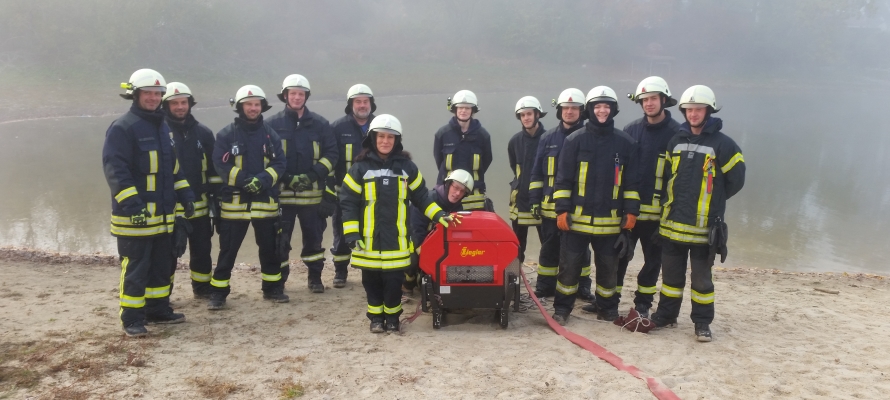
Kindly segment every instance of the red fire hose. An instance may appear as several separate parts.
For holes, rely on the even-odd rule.
[[[531,288],[525,275],[525,271],[523,269],[521,272],[524,283],[528,292],[547,322],[551,329],[568,340],[596,356],[612,365],[618,370],[626,372],[639,379],[645,381],[650,391],[654,394],[657,399],[664,400],[679,400],[680,398],[664,385],[653,377],[648,376],[636,367],[632,365],[625,364],[621,358],[599,345],[583,336],[577,334],[556,323],[552,318],[545,310]]]

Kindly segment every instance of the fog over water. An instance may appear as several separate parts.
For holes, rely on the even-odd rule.
[[[743,149],[748,173],[745,188],[728,202],[726,215],[730,230],[728,265],[783,269],[890,273],[887,233],[890,227],[890,134],[883,120],[888,111],[881,100],[890,88],[890,61],[886,51],[890,42],[890,8],[886,1],[693,1],[490,2],[444,1],[429,5],[395,0],[368,2],[263,2],[253,8],[234,2],[48,2],[0,1],[0,89],[21,94],[0,99],[0,246],[28,246],[54,251],[116,253],[115,242],[108,232],[110,194],[101,170],[101,150],[106,127],[130,105],[118,97],[119,85],[137,68],[156,68],[170,81],[182,81],[192,87],[199,104],[193,115],[217,132],[235,117],[226,102],[242,84],[258,84],[268,93],[274,114],[284,106],[274,96],[287,73],[304,73],[314,88],[307,107],[332,121],[343,115],[345,91],[354,83],[366,83],[375,91],[379,113],[392,113],[403,122],[405,146],[428,179],[437,175],[432,156],[433,133],[449,119],[444,99],[462,88],[476,91],[482,111],[476,116],[491,134],[495,159],[485,179],[499,215],[507,218],[510,172],[505,148],[510,137],[521,128],[512,107],[521,96],[535,95],[551,113],[541,121],[549,129],[558,123],[549,101],[567,87],[612,86],[620,95],[633,91],[640,80],[654,73],[667,79],[676,97],[692,84],[706,84],[716,91],[725,130]],[[622,97],[616,123],[619,128],[642,115],[639,106]],[[256,262],[256,247],[248,238],[239,255],[239,262]],[[528,255],[535,259],[539,248],[532,233]],[[682,115],[672,107],[673,117],[683,123]]]

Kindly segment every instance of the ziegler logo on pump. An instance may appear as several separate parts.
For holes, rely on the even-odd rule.
[[[485,251],[486,250],[474,249],[476,250],[471,250],[466,247],[463,247],[461,251],[461,257],[474,257],[484,255]]]

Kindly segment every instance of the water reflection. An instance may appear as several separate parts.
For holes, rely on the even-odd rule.
[[[883,234],[890,229],[890,164],[890,140],[884,131],[874,94],[833,92],[831,100],[804,101],[800,99],[825,99],[815,93],[808,97],[797,92],[764,94],[753,90],[717,88],[726,132],[738,142],[745,154],[748,171],[746,186],[739,195],[729,201],[727,219],[730,226],[730,255],[726,265],[803,270],[863,271],[885,273],[890,271],[882,262],[890,256]],[[115,116],[45,119],[0,124],[0,177],[4,194],[0,199],[0,245],[28,246],[53,251],[116,254],[115,241],[108,233],[109,193],[101,170],[101,150],[105,130]],[[433,180],[437,173],[431,153],[434,132],[451,117],[445,109],[445,95],[378,97],[378,113],[392,113],[403,122],[405,145],[426,177]],[[490,194],[500,215],[506,219],[510,176],[505,148],[510,137],[521,128],[511,109],[520,96],[533,94],[546,103],[559,91],[552,93],[480,93],[480,120],[491,134],[495,159],[487,175]],[[195,109],[197,118],[217,132],[235,115],[227,108]],[[309,101],[309,107],[332,121],[344,114],[341,101]],[[641,115],[636,105],[624,100],[615,124],[620,127]],[[237,262],[256,262],[256,250],[252,240],[246,240]],[[542,121],[548,129],[557,123],[553,111]],[[532,231],[528,254],[535,255],[539,249]],[[276,111],[282,104],[274,101]],[[329,231],[325,243],[329,247]]]

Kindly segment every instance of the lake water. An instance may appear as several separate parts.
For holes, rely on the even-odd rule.
[[[807,93],[780,91],[764,95],[762,89],[715,89],[723,109],[717,116],[724,119],[724,131],[742,147],[748,169],[745,188],[728,202],[727,219],[730,229],[729,257],[725,266],[757,267],[799,271],[845,271],[890,273],[884,261],[890,258],[886,236],[890,226],[890,137],[882,121],[885,112],[874,99],[880,98],[878,89],[871,93],[824,89]],[[0,124],[0,180],[3,194],[0,198],[0,246],[24,246],[53,251],[116,254],[115,240],[108,233],[110,194],[101,169],[101,151],[106,128],[116,116],[41,119]],[[505,148],[510,137],[521,128],[512,113],[514,103],[525,94],[536,95],[550,112],[542,121],[547,129],[558,123],[549,101],[559,93],[481,93],[478,118],[491,134],[495,159],[487,175],[489,195],[501,216],[507,219],[510,172]],[[405,146],[429,181],[437,176],[431,151],[434,132],[449,120],[444,94],[377,98],[378,113],[390,113],[402,120]],[[194,116],[217,132],[235,117],[229,107],[194,109]],[[344,102],[309,100],[308,107],[332,121],[342,116]],[[638,106],[622,98],[615,126],[621,127],[642,115]],[[255,242],[247,238],[237,261],[257,262]],[[540,247],[532,231],[527,255],[534,260]],[[271,115],[284,105],[273,98]],[[118,111],[122,114],[130,104],[122,101]],[[324,246],[330,247],[330,228]],[[674,118],[682,123],[682,116],[674,112]]]

